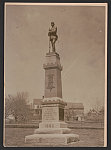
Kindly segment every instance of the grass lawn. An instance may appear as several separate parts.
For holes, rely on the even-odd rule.
[[[102,147],[104,143],[104,130],[102,129],[72,129],[72,133],[79,134],[80,137],[80,141],[79,142],[75,142],[66,146],[70,147]],[[28,144],[27,145],[24,141],[26,135],[30,135],[33,134],[35,129],[33,128],[6,128],[5,131],[5,137],[4,146],[9,147],[13,146],[16,147],[22,147],[29,146],[27,147],[32,147],[35,145]],[[62,145],[58,145],[59,148]],[[39,147],[43,145],[38,145]]]

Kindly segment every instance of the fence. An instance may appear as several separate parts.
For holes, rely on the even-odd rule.
[[[67,121],[69,129],[70,128],[92,128],[96,129],[96,128],[98,129],[101,128],[99,129],[104,128],[104,122],[102,121],[75,121],[71,122]]]
[[[68,124],[68,128],[75,129],[103,129],[104,127],[104,122],[96,121],[75,121],[71,122],[67,121],[66,123]],[[12,123],[8,124],[5,124],[5,127],[12,128],[38,128],[39,126],[39,124],[41,121],[37,122],[30,122],[19,124]]]

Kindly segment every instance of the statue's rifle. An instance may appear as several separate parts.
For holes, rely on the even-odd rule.
[[[50,35],[51,37],[50,33],[51,32],[48,33],[49,39],[49,54],[50,52],[50,37],[51,39]],[[49,30],[50,32],[50,29]]]
[[[50,35],[49,37],[49,54],[50,52]]]

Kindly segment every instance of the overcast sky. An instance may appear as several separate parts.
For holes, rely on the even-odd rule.
[[[62,67],[63,65],[62,78],[63,100],[67,101],[76,102],[82,102],[84,105],[86,110],[97,105],[101,105],[104,103],[105,79],[105,14],[105,7],[101,6],[96,7],[82,6],[47,6],[27,5],[29,6],[21,5],[6,5],[6,32],[5,55],[5,86],[6,94],[15,94],[22,91],[28,92],[30,101],[31,101],[35,98],[41,98],[44,94],[44,82],[45,76],[43,66],[45,59],[46,52],[48,52],[48,30],[50,26],[50,22],[54,21],[58,29],[58,35],[59,37],[56,43],[56,51],[60,54],[61,62]]]

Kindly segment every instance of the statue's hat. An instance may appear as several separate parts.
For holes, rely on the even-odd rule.
[[[51,24],[54,24],[54,22],[51,22]]]

